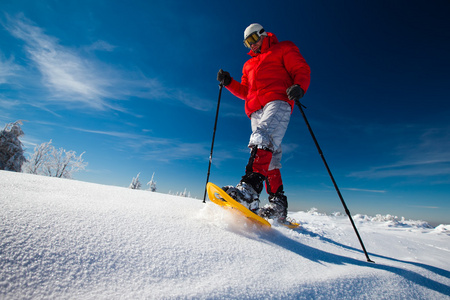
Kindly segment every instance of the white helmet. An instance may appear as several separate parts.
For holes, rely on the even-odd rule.
[[[267,36],[267,34],[264,29],[261,25],[257,23],[253,23],[246,28],[244,32],[244,40],[253,33],[255,32],[260,36],[264,35]]]

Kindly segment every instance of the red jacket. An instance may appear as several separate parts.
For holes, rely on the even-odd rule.
[[[289,100],[286,93],[286,89],[294,84],[298,84],[306,92],[310,83],[310,68],[294,43],[287,41],[279,42],[274,34],[270,33],[264,39],[261,48],[261,53],[248,52],[252,57],[243,66],[243,74],[241,79],[241,83],[233,79],[226,87],[233,95],[245,100],[245,108],[246,114],[250,117],[252,113],[262,108],[268,103],[275,100],[282,100],[288,102],[293,107],[294,101]]]

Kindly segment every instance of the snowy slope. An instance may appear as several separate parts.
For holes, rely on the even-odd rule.
[[[388,216],[373,218],[356,216],[355,221],[371,258],[376,264],[367,263],[347,217],[321,215],[314,212],[297,212],[290,215],[303,223],[302,229],[296,230],[274,227],[269,231],[248,227],[245,222],[211,203],[203,204],[200,200],[61,179],[0,171],[0,299],[162,299],[189,298],[202,299],[258,299],[262,298],[285,299],[450,299],[450,244],[449,225],[430,229],[421,222],[402,222]]]

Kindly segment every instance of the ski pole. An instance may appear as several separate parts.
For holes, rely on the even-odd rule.
[[[217,125],[221,96],[222,90],[224,85],[222,80],[219,85],[219,93],[217,106],[215,120],[212,139],[211,148],[209,159],[209,163],[205,188],[203,200],[203,203],[206,203],[206,199],[207,189],[206,185],[208,184],[209,180],[213,152],[215,137]]]
[[[369,257],[362,240],[360,236],[353,220],[341,193],[334,178],[328,165],[321,149],[315,136],[303,110],[302,105],[298,99],[295,102],[299,108],[302,115],[305,121],[309,131],[313,139],[319,153],[323,161],[337,193],[340,199],[346,213],[352,225],[355,232],[366,257],[367,261],[374,263]]]

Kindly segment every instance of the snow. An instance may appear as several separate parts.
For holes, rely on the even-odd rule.
[[[348,218],[339,214],[329,215],[320,214],[314,209],[308,212],[290,212],[290,216],[302,223],[302,228],[295,230],[274,226],[269,230],[254,227],[241,218],[209,202],[205,204],[200,200],[138,190],[19,173],[0,171],[0,299],[245,299],[450,299],[450,225],[441,225],[433,229],[426,222],[406,220],[393,216],[354,216],[355,222],[371,258],[375,263],[367,262]]]

